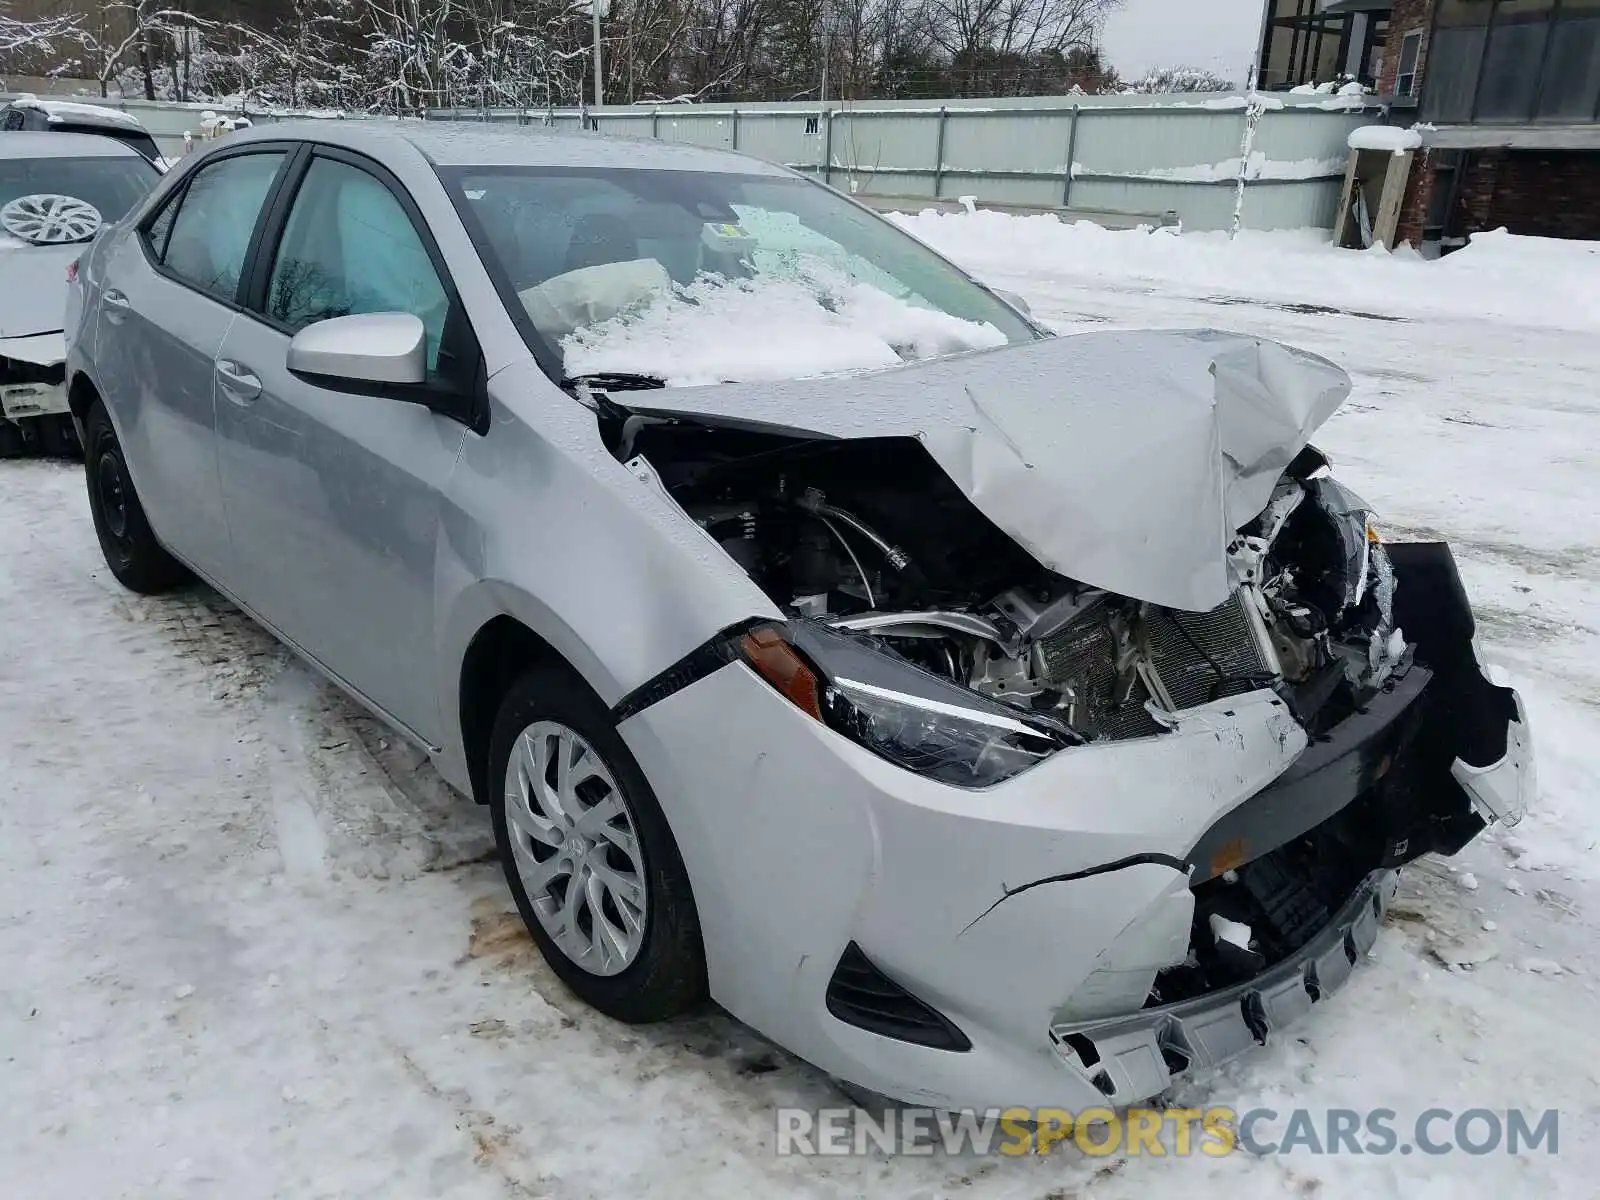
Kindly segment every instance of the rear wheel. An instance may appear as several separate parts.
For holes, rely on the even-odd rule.
[[[646,779],[617,732],[605,705],[568,668],[545,666],[529,671],[512,686],[501,706],[491,741],[489,773],[493,827],[507,881],[524,921],[550,967],[580,998],[605,1014],[632,1024],[667,1019],[687,1009],[705,993],[704,953],[688,879],[671,831]]]
[[[135,592],[149,595],[167,591],[190,580],[190,573],[159,544],[149,524],[127,469],[123,453],[102,402],[95,399],[85,419],[85,471],[91,514],[105,560],[118,581]]]

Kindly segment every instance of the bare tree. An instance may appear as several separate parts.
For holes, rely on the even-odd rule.
[[[79,17],[0,24],[0,42],[31,46],[27,61],[91,75],[106,95],[113,83],[144,94],[408,113],[432,107],[544,107],[581,102],[593,44],[590,17],[575,0],[113,0],[94,9],[88,0],[58,0],[82,8]],[[987,95],[1096,90],[1112,77],[1097,54],[1101,24],[1121,0],[615,0],[602,24],[609,101],[782,100],[820,97],[842,102],[878,96]]]
[[[958,95],[1014,94],[1027,88],[1029,72],[1049,68],[1047,57],[1059,62],[1069,51],[1094,48],[1109,14],[1121,5],[1121,0],[928,0],[928,15],[932,37],[950,64]]]
[[[25,19],[10,17],[8,7],[0,6],[0,55],[5,55],[7,60],[25,53],[47,56],[56,55],[56,46],[70,44],[76,40],[82,19],[81,15],[74,13]]]

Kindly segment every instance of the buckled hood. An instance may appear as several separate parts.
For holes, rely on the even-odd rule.
[[[1346,373],[1325,359],[1268,340],[1206,330],[1094,332],[915,363],[882,371],[771,383],[669,389],[629,397],[633,410],[842,438],[915,437],[978,509],[1048,569],[1110,591],[1177,609],[1207,611],[1226,601],[1231,589],[1225,552],[1237,529],[1265,509],[1280,474],[1351,391]]]

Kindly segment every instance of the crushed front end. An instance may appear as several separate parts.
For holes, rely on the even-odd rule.
[[[64,344],[59,333],[0,339],[0,459],[27,455],[70,456],[80,452],[77,434],[71,419],[65,384]]]
[[[1384,543],[1366,505],[1336,481],[1321,454],[1305,448],[1281,475],[1266,506],[1226,546],[1231,594],[1211,612],[1181,611],[1052,573],[986,519],[914,439],[842,440],[623,415],[610,428],[614,452],[640,480],[663,490],[786,613],[682,663],[626,710],[691,744],[725,680],[690,686],[725,662],[743,663],[825,735],[784,769],[843,813],[858,805],[878,846],[875,870],[839,886],[838,928],[795,950],[808,965],[793,987],[815,990],[813,1018],[740,998],[738,984],[719,985],[729,1008],[831,1071],[901,1098],[964,1103],[1012,1089],[1046,1104],[1067,1097],[1130,1104],[1260,1041],[1332,994],[1373,942],[1399,866],[1427,852],[1455,853],[1491,820],[1518,820],[1534,787],[1527,724],[1515,692],[1492,683],[1476,654],[1472,614],[1447,546]],[[893,1010],[883,1021],[838,1000],[869,974],[868,1000]],[[1038,961],[1040,931],[1070,929],[1057,962]],[[772,734],[750,732],[765,772],[782,758]],[[1032,1075],[1039,1051],[1071,1087]],[[785,811],[774,827],[804,829],[805,816]],[[774,928],[761,937],[781,948],[792,935]],[[714,787],[708,779],[682,785],[686,795]],[[954,1030],[947,1047],[920,1040]]]
[[[1184,1073],[1216,1065],[1296,1021],[1340,986],[1371,946],[1397,885],[1396,869],[1426,853],[1455,854],[1491,821],[1518,822],[1535,792],[1528,721],[1516,691],[1493,683],[1477,652],[1473,616],[1450,549],[1442,543],[1382,544],[1365,508],[1320,467],[1314,475],[1285,479],[1268,510],[1235,546],[1243,581],[1234,601],[1260,601],[1268,639],[1279,652],[1276,688],[1309,736],[1309,745],[1281,776],[1210,826],[1186,858],[1194,904],[1187,956],[1156,973],[1142,1011],[1109,1017],[1064,1005],[1050,1037],[1063,1062],[1115,1103],[1129,1103],[1163,1090]]]

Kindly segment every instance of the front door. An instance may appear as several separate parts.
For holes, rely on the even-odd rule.
[[[441,717],[434,709],[434,586],[440,539],[440,495],[468,435],[463,425],[415,403],[321,387],[289,373],[285,360],[292,334],[313,322],[347,314],[401,311],[421,316],[428,331],[429,371],[437,371],[440,341],[452,299],[447,283],[387,175],[342,152],[320,151],[311,159],[289,208],[260,309],[244,313],[230,330],[219,355],[218,445],[224,504],[244,600],[303,650],[429,744],[438,744]]]

